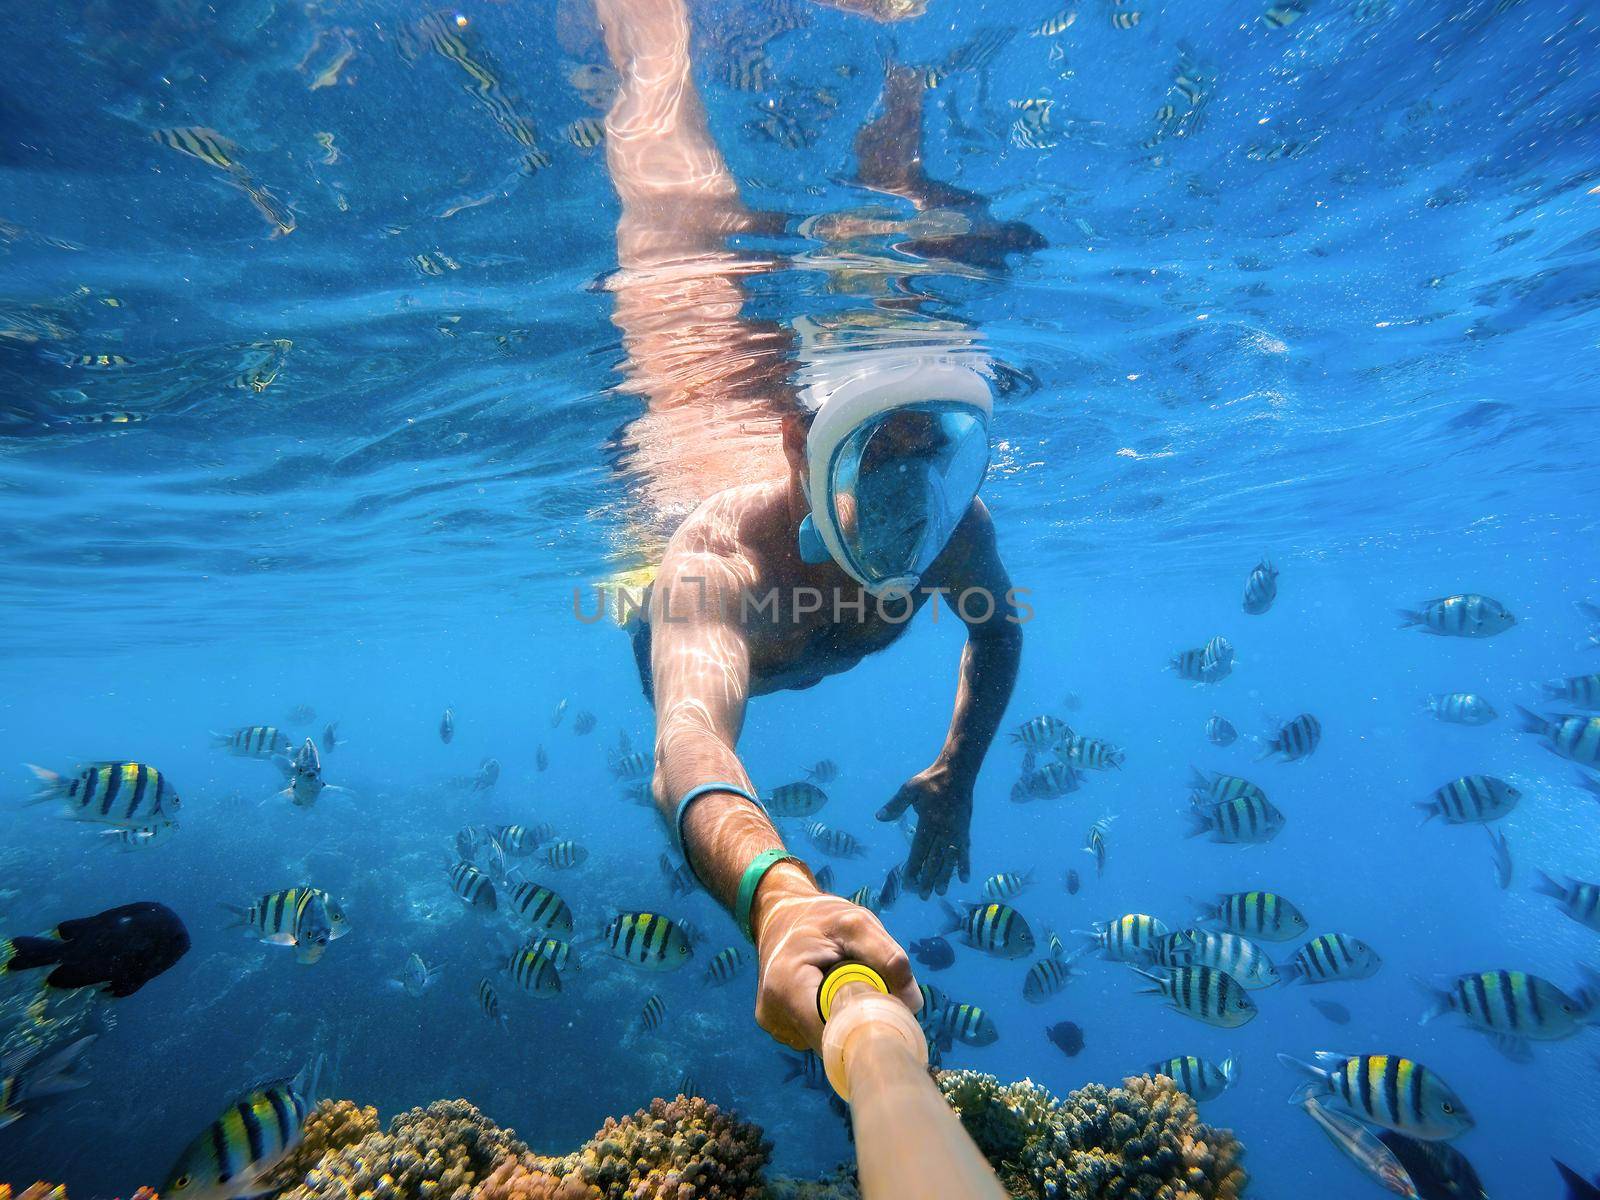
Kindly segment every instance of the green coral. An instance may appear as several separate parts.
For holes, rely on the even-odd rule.
[[[1121,1089],[1092,1084],[1073,1092],[1062,1102],[1030,1080],[1003,1086],[994,1077],[967,1071],[946,1071],[937,1077],[942,1092],[1012,1195],[1029,1200],[1236,1200],[1248,1179],[1240,1164],[1242,1149],[1231,1133],[1204,1125],[1198,1119],[1193,1100],[1164,1077],[1126,1079]]]

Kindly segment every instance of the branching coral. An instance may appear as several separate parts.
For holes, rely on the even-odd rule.
[[[304,1182],[285,1193],[286,1200],[421,1200],[467,1200],[476,1185],[490,1175],[504,1159],[525,1155],[528,1148],[511,1133],[494,1125],[466,1100],[447,1100],[397,1115],[385,1133],[371,1132],[354,1144],[332,1151],[306,1173]]]
[[[1029,1200],[1138,1198],[1142,1200],[1236,1200],[1248,1178],[1239,1164],[1243,1151],[1232,1134],[1200,1124],[1193,1101],[1165,1078],[1130,1078],[1121,1089],[1089,1084],[1061,1101],[1029,1081],[1003,1086],[992,1077],[962,1070],[939,1075],[940,1089],[1012,1194]]]
[[[679,1097],[671,1101],[658,1099],[629,1117],[608,1119],[596,1137],[562,1166],[609,1200],[755,1200],[764,1193],[763,1171],[771,1150],[758,1127],[742,1122],[699,1097]]]

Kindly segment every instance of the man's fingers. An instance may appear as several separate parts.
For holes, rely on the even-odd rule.
[[[908,787],[902,787],[876,814],[877,820],[886,822],[897,820],[912,804],[915,795]]]
[[[971,873],[970,860],[970,847],[964,844],[960,849],[959,864],[959,874],[961,882],[965,883],[969,881]]]
[[[823,972],[817,967],[807,964],[797,968],[790,984],[789,1004],[791,1015],[799,1023],[799,1032],[806,1048],[820,1051],[822,1035],[822,1021],[817,1008],[817,994],[823,982]]]

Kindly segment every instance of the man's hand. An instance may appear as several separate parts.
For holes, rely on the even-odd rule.
[[[960,777],[943,763],[930,767],[906,783],[876,816],[881,821],[895,821],[909,808],[916,808],[918,820],[903,878],[904,885],[925,900],[934,892],[944,895],[955,872],[964,883],[970,879],[970,824],[973,802],[971,781]]]
[[[843,961],[861,962],[880,972],[892,994],[917,1012],[921,1005],[921,995],[906,954],[869,910],[842,898],[821,892],[795,865],[780,862],[762,880],[752,912],[752,928],[756,936],[759,967],[756,1020],[775,1039],[795,1049],[820,1050],[823,1024],[817,1008],[817,994],[827,970]]]

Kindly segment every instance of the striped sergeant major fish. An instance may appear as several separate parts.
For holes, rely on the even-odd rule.
[[[666,1005],[659,995],[652,994],[646,1001],[642,1007],[640,1017],[640,1026],[647,1031],[653,1031],[659,1028],[664,1023],[666,1016]]]
[[[420,998],[435,981],[442,970],[439,966],[429,967],[418,953],[411,953],[398,973],[387,981],[388,986],[393,989],[402,991],[411,998]]]
[[[1284,814],[1269,802],[1258,790],[1254,793],[1245,794],[1216,804],[1208,804],[1196,798],[1189,813],[1190,827],[1185,835],[1191,838],[1209,834],[1211,841],[1226,844],[1260,844],[1271,840],[1281,831],[1286,821]]]
[[[1181,651],[1171,659],[1169,666],[1180,678],[1194,682],[1209,683],[1219,682],[1231,673],[1235,656],[1231,643],[1219,635],[1214,637],[1203,647]]]
[[[1237,1081],[1237,1067],[1234,1059],[1230,1057],[1217,1064],[1193,1055],[1185,1055],[1150,1064],[1145,1074],[1167,1076],[1183,1091],[1198,1101],[1209,1101],[1217,1098]]]
[[[1265,800],[1267,796],[1260,787],[1245,778],[1215,772],[1209,776],[1195,768],[1191,768],[1190,791],[1196,799],[1212,804],[1223,803],[1239,798],[1252,797]]]
[[[1011,741],[1031,750],[1050,749],[1073,737],[1073,731],[1067,723],[1046,713],[1028,720],[1011,733]]]
[[[1514,863],[1508,840],[1505,835],[1486,827],[1486,832],[1491,848],[1491,860],[1495,867],[1497,884],[1503,890],[1509,890],[1514,876]]]
[[[258,1194],[263,1177],[279,1164],[302,1139],[306,1117],[315,1104],[322,1059],[320,1055],[292,1078],[263,1083],[246,1091],[187,1146],[169,1172],[160,1194],[189,1200],[221,1200]]]
[[[1263,557],[1248,575],[1244,590],[1242,608],[1247,615],[1262,615],[1268,612],[1276,598],[1278,571],[1267,558]]]
[[[1071,958],[1046,957],[1037,961],[1031,965],[1024,979],[1023,996],[1029,1003],[1040,1004],[1062,991],[1077,974],[1072,968],[1076,958],[1087,952],[1086,948]]]
[[[1002,901],[1011,899],[1021,894],[1033,883],[1034,873],[1031,869],[1025,873],[1009,872],[996,873],[985,880],[982,889],[985,899],[993,901]]]
[[[652,757],[637,750],[624,753],[614,753],[608,756],[608,765],[613,778],[621,782],[633,782],[648,778],[654,772]]]
[[[470,907],[494,911],[497,907],[497,898],[494,886],[490,879],[470,863],[463,861],[446,864],[446,874],[452,892]]]
[[[1302,713],[1283,725],[1273,737],[1264,741],[1262,754],[1258,756],[1258,762],[1279,754],[1285,762],[1301,761],[1315,752],[1320,743],[1322,732],[1320,721],[1312,714]]]
[[[999,1032],[995,1022],[981,1007],[967,1003],[949,1003],[939,1010],[934,1021],[933,1040],[943,1051],[948,1051],[955,1041],[978,1047],[987,1046],[998,1040]]]
[[[120,354],[103,353],[78,355],[73,361],[73,365],[89,368],[111,368],[124,367],[132,365],[132,359]]]
[[[1486,699],[1473,693],[1432,694],[1424,699],[1423,708],[1442,722],[1470,726],[1482,726],[1495,720],[1499,714]]]
[[[1547,718],[1518,706],[1523,722],[1522,730],[1543,736],[1547,749],[1559,756],[1592,767],[1600,767],[1600,716],[1585,716],[1569,714],[1559,714]]]
[[[994,902],[968,904],[964,914],[953,905],[941,901],[947,921],[942,933],[960,933],[968,946],[999,958],[1010,959],[1025,957],[1033,952],[1036,940],[1023,916],[1008,905]]]
[[[876,914],[879,910],[876,895],[873,888],[869,883],[860,887],[847,898],[852,903]]]
[[[1149,962],[1159,940],[1167,937],[1170,931],[1163,921],[1146,914],[1126,914],[1108,922],[1095,922],[1091,931],[1074,931],[1090,940],[1090,948],[1098,948],[1105,960],[1133,963]]]
[[[464,35],[467,19],[457,14],[453,18],[439,13],[431,13],[423,16],[413,27],[402,30],[400,44],[401,54],[411,62],[419,56],[422,43],[461,69],[469,78],[462,88],[512,140],[523,146],[533,146],[536,141],[536,128],[531,120],[517,111],[515,102],[508,96],[493,64],[484,53],[470,47]]]
[[[745,35],[732,38],[724,49],[724,56],[718,65],[718,77],[730,89],[747,92],[765,91],[772,83],[772,63],[762,40]]]
[[[566,902],[552,890],[532,881],[520,881],[513,886],[508,902],[509,908],[534,929],[560,935],[570,935],[573,928],[572,912]]]
[[[587,860],[589,853],[587,848],[567,838],[548,847],[546,854],[546,861],[550,867],[558,869],[570,869],[583,865]]]
[[[822,852],[835,857],[849,858],[863,856],[867,851],[867,847],[846,831],[830,827],[818,822],[810,824],[807,828],[807,833],[812,843]]]
[[[154,767],[133,762],[115,761],[87,765],[71,778],[32,764],[27,764],[42,785],[27,803],[36,804],[59,802],[65,805],[67,815],[77,820],[132,829],[175,824],[182,802],[167,777]]]
[[[742,972],[747,960],[744,951],[739,946],[729,946],[712,957],[703,980],[709,984],[723,985],[729,983]]]
[[[1360,939],[1340,933],[1318,935],[1296,952],[1289,962],[1279,967],[1279,973],[1286,984],[1301,981],[1311,984],[1368,979],[1382,967],[1382,960],[1374,950]]]
[[[1591,929],[1600,932],[1600,884],[1580,881],[1568,875],[1565,885],[1541,870],[1532,888],[1539,894],[1556,899],[1561,910],[1568,916]]]
[[[503,1029],[507,1028],[507,1019],[502,1010],[497,992],[488,978],[480,978],[476,991],[478,1005],[484,1016],[496,1023]]]
[[[1120,769],[1125,759],[1124,752],[1119,748],[1101,739],[1081,737],[1074,737],[1056,747],[1056,753],[1077,767],[1097,770]]]
[[[590,151],[601,145],[605,136],[605,122],[599,118],[586,116],[578,118],[564,126],[560,131],[561,136],[573,146],[585,151]]]
[[[1514,1061],[1529,1061],[1529,1040],[1552,1041],[1570,1038],[1600,1016],[1599,975],[1592,968],[1580,967],[1586,983],[1575,998],[1545,979],[1519,971],[1497,970],[1458,976],[1441,989],[1419,979],[1414,981],[1432,1003],[1419,1020],[1423,1024],[1453,1012],[1463,1016],[1471,1027],[1490,1036],[1500,1050]]]
[[[447,745],[452,741],[455,730],[455,715],[452,707],[447,705],[442,714],[439,729],[439,735],[442,742]]]
[[[257,725],[239,728],[229,733],[211,733],[212,747],[225,749],[234,756],[262,759],[268,759],[289,755],[293,745],[288,734],[274,726]]]
[[[341,905],[324,890],[306,886],[297,886],[265,894],[248,906],[222,905],[235,919],[231,927],[243,928],[264,943],[296,947],[296,961],[307,964],[314,963],[321,958],[328,944],[349,932],[350,927]]]
[[[99,1035],[89,1034],[72,1042],[42,1059],[38,1057],[45,1048],[46,1042],[24,1043],[0,1056],[0,1131],[26,1115],[18,1105],[85,1087],[91,1080],[75,1073],[74,1067]]]
[[[1280,1053],[1278,1061],[1311,1077],[1295,1095],[1295,1104],[1311,1096],[1367,1122],[1423,1140],[1446,1140],[1470,1130],[1475,1122],[1462,1101],[1444,1081],[1421,1064],[1402,1057],[1390,1055],[1347,1055],[1318,1051],[1313,1065]]]
[[[1229,721],[1217,714],[1213,714],[1207,721],[1205,729],[1208,740],[1213,744],[1219,746],[1228,746],[1237,740],[1237,730]]]
[[[808,817],[816,813],[827,803],[829,798],[822,788],[807,779],[781,785],[773,789],[766,799],[767,810],[774,816],[787,817]]]
[[[1187,955],[1187,965],[1210,967],[1228,974],[1247,990],[1256,990],[1273,986],[1280,981],[1277,968],[1262,949],[1245,937],[1232,933],[1198,929],[1188,929],[1170,935],[1172,939],[1183,938],[1182,949]]]
[[[1086,835],[1084,850],[1095,858],[1097,878],[1102,878],[1108,854],[1107,838],[1111,822],[1116,818],[1113,816],[1105,816],[1092,823]]]
[[[1417,627],[1433,635],[1478,638],[1492,637],[1512,627],[1516,622],[1515,616],[1494,598],[1470,593],[1422,601],[1416,610],[1396,610],[1403,620],[1400,629]]]
[[[1548,700],[1562,700],[1572,705],[1590,711],[1600,710],[1600,673],[1569,677],[1562,680],[1545,682],[1541,686]]]
[[[821,1057],[809,1049],[798,1055],[784,1055],[788,1069],[782,1082],[789,1083],[799,1079],[804,1087],[813,1090],[826,1090],[829,1086]]]
[[[546,954],[541,945],[529,945],[518,948],[510,955],[503,969],[524,992],[537,998],[546,999],[561,994],[562,986],[559,970],[552,957]]]
[[[1425,812],[1424,823],[1439,815],[1448,824],[1488,823],[1499,819],[1510,813],[1518,804],[1521,794],[1517,788],[1498,778],[1485,775],[1472,775],[1453,780],[1434,791],[1428,801],[1415,802],[1415,807]]]
[[[901,878],[901,866],[897,864],[889,869],[876,897],[876,911],[882,912],[891,908],[897,901],[902,891]]]
[[[1240,983],[1225,972],[1204,966],[1179,966],[1163,971],[1149,971],[1136,966],[1133,971],[1152,982],[1153,987],[1141,990],[1139,994],[1158,994],[1165,997],[1170,1007],[1181,1013],[1213,1026],[1231,1028],[1242,1026],[1255,1018],[1259,1010]]]
[[[243,172],[244,168],[237,158],[239,146],[215,130],[200,126],[186,126],[152,130],[151,137],[157,143],[221,170],[232,173]]]
[[[980,71],[987,67],[1010,42],[1016,34],[1016,29],[1008,25],[986,25],[978,28],[968,40],[953,49],[940,64],[941,80],[955,73]]]
[[[68,418],[65,423],[75,425],[97,426],[102,425],[123,425],[144,423],[148,418],[145,414],[128,411],[109,411],[99,413],[87,414]]]
[[[258,394],[263,393],[274,381],[281,371],[287,354],[293,344],[290,339],[277,339],[270,343],[252,346],[252,363],[231,381],[231,386]]]
[[[1076,791],[1081,785],[1083,777],[1069,762],[1053,761],[1031,770],[1025,770],[1024,775],[1013,786],[1010,797],[1014,803],[1026,803],[1038,799],[1055,799]]]
[[[1029,37],[1046,37],[1051,38],[1059,36],[1074,24],[1077,17],[1076,9],[1064,9],[1047,18],[1029,32]]]
[[[271,238],[283,236],[293,232],[297,227],[296,219],[287,207],[269,190],[245,176],[240,176],[232,182],[243,193],[272,228]]]
[[[692,957],[693,951],[691,940],[683,928],[668,917],[649,912],[625,911],[615,915],[604,928],[603,938],[611,954],[640,968],[653,971],[670,971],[681,967]]]
[[[542,845],[552,839],[554,831],[549,825],[543,824],[530,827],[517,824],[494,826],[489,832],[490,839],[499,846],[506,855],[524,857],[531,855]]]
[[[525,946],[545,958],[559,971],[580,970],[582,965],[578,950],[572,942],[553,937],[534,937]]]
[[[1277,893],[1265,891],[1220,894],[1214,904],[1201,904],[1197,921],[1216,921],[1229,931],[1250,937],[1273,941],[1287,941],[1303,936],[1308,927],[1308,922],[1296,905]]]

